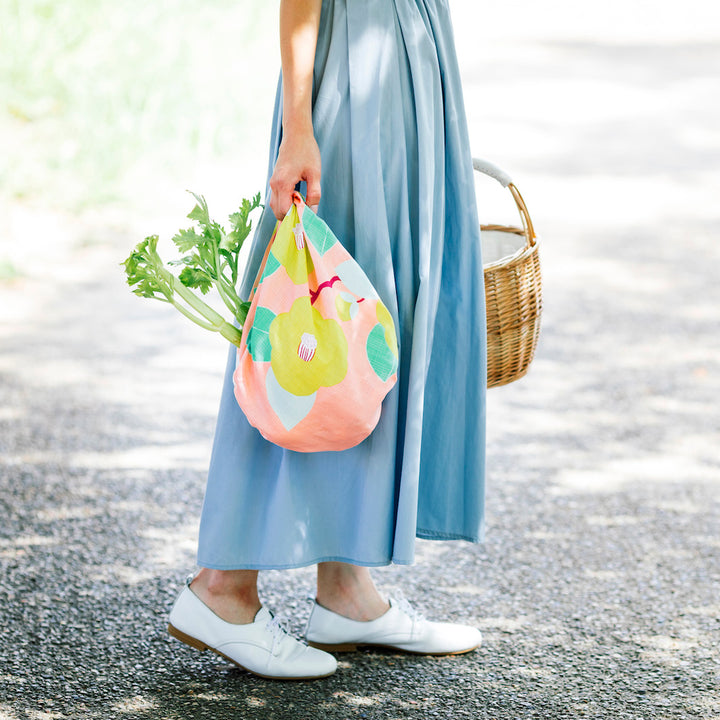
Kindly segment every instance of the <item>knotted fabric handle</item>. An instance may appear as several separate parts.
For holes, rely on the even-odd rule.
[[[281,223],[282,222],[278,220],[271,238],[267,246],[257,274],[253,286],[250,296],[247,300],[251,303],[265,268],[266,263],[278,229]],[[292,196],[293,203],[299,210],[305,206],[305,201],[301,194],[297,191],[293,191]]]

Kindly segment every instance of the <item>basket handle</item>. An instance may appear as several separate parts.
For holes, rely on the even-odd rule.
[[[530,246],[534,246],[537,242],[534,228],[525,203],[517,188],[512,181],[511,177],[504,171],[489,161],[478,158],[473,158],[473,169],[494,179],[502,185],[502,187],[509,189],[518,208],[521,218],[526,237]]]
[[[473,158],[473,169],[498,181],[506,189],[512,182],[512,181],[509,175],[491,162],[478,158]]]

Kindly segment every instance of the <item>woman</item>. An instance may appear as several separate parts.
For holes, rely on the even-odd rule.
[[[378,645],[419,653],[444,654],[468,652],[480,644],[480,633],[472,627],[425,621],[405,602],[382,598],[371,578],[369,567],[413,561],[414,538],[481,540],[483,517],[485,379],[484,296],[471,159],[447,0],[281,0],[280,29],[282,76],[275,111],[269,181],[270,197],[251,249],[243,290],[249,290],[276,222],[288,210],[295,185],[303,181],[308,201],[362,266],[395,319],[401,349],[397,384],[385,399],[379,424],[367,440],[344,452],[296,453],[272,445],[248,424],[234,400],[232,382],[236,351],[231,349],[219,415],[200,530],[199,573],[181,593],[170,615],[170,633],[194,647],[212,649],[252,672],[268,677],[305,678],[326,676],[336,670],[335,658],[323,650],[348,650],[360,645]],[[259,569],[298,567],[318,563],[317,594],[305,635],[312,648],[286,634],[261,605],[256,587]]]

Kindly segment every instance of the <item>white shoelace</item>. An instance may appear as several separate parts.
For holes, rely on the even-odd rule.
[[[408,601],[400,590],[393,595],[393,599],[399,610],[400,610],[409,616],[414,623],[420,623],[425,621],[424,615],[413,607],[409,601]]]
[[[272,634],[272,639],[270,651],[271,656],[275,654],[274,652],[277,645],[283,641],[285,637],[288,637],[288,633],[282,623],[281,619],[277,616],[271,615],[271,618],[266,622],[265,629]]]

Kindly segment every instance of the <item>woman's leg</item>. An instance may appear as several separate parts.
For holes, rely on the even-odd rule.
[[[238,624],[252,623],[261,606],[258,595],[257,584],[258,570],[218,570],[202,568],[192,582],[190,587],[195,595],[221,618],[227,622]]]
[[[368,568],[340,562],[324,562],[318,564],[317,583],[317,602],[322,606],[345,617],[359,621],[368,621],[378,618],[389,609],[389,604],[380,595],[373,582]]]

